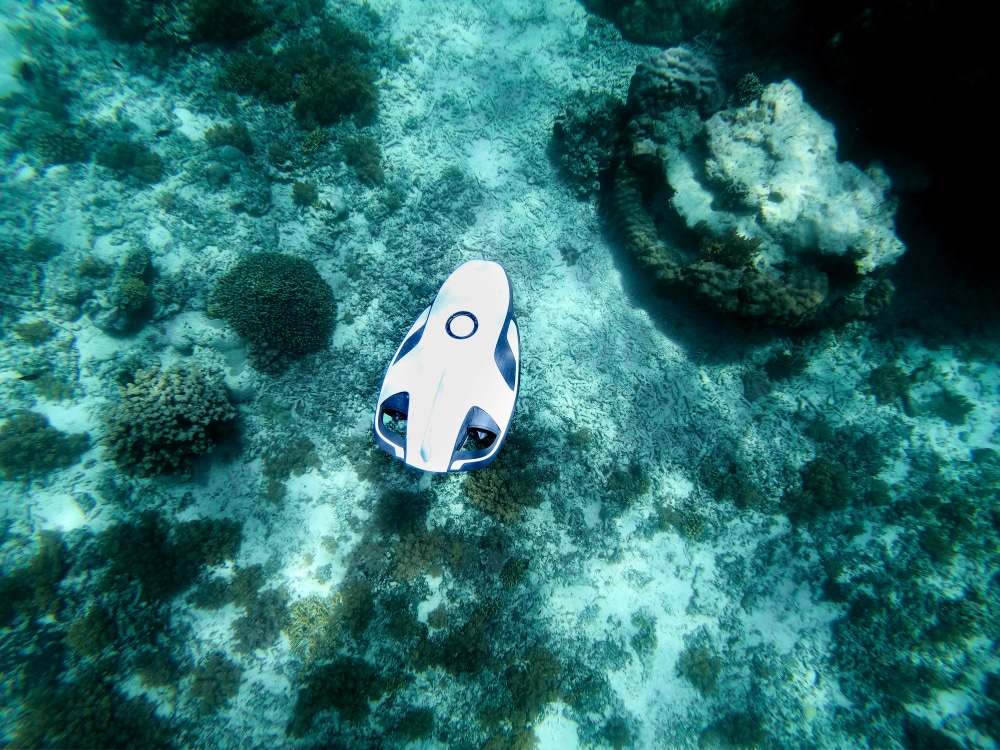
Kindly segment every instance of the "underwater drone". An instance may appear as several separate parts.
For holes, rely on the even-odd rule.
[[[375,407],[374,438],[380,448],[413,468],[438,473],[476,470],[488,466],[498,455],[512,418],[519,387],[520,352],[518,328],[514,317],[512,284],[504,269],[496,262],[477,260],[464,263],[447,278],[430,305],[420,314],[410,328],[388,366]]]

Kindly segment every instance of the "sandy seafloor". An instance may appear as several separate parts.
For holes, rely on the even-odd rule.
[[[544,502],[508,525],[466,504],[460,476],[420,476],[386,465],[386,486],[434,491],[426,524],[478,537],[501,525],[510,543],[503,554],[530,560],[525,580],[513,588],[496,586],[496,561],[473,565],[471,573],[424,571],[417,610],[422,621],[443,601],[459,623],[486,589],[499,598],[507,624],[494,636],[514,650],[541,643],[563,663],[580,662],[606,678],[605,698],[584,710],[563,695],[547,701],[533,728],[540,748],[611,746],[608,721],[623,723],[634,748],[712,746],[706,727],[735,712],[754,716],[766,746],[850,747],[895,742],[904,713],[975,748],[995,745],[974,719],[984,709],[982,675],[997,668],[994,632],[922,651],[919,660],[964,674],[888,715],[860,712],[846,685],[857,676],[835,661],[834,625],[850,606],[824,594],[825,562],[840,557],[842,582],[909,549],[920,528],[873,508],[855,511],[853,532],[794,526],[780,510],[780,498],[818,448],[803,432],[810,419],[823,418],[833,429],[881,435],[889,458],[881,474],[901,499],[925,481],[911,459],[936,453],[944,485],[959,493],[974,448],[997,448],[999,371],[994,355],[873,337],[873,323],[852,323],[796,339],[701,324],[696,307],[644,301],[634,288],[595,201],[576,198],[549,155],[552,122],[569,96],[579,88],[625,95],[631,73],[651,49],[627,43],[573,0],[472,3],[374,1],[384,35],[411,50],[409,60],[379,74],[379,118],[367,129],[382,145],[388,187],[364,187],[332,149],[273,178],[270,211],[258,218],[229,209],[237,183],[212,191],[200,176],[208,127],[238,119],[248,124],[262,154],[270,132],[297,134],[286,109],[240,98],[236,118],[207,84],[215,61],[210,51],[158,75],[97,35],[75,9],[44,3],[9,13],[53,40],[75,71],[73,113],[99,124],[128,122],[165,160],[166,176],[152,187],[117,180],[92,163],[43,168],[24,155],[2,165],[4,223],[49,236],[66,247],[46,265],[42,292],[23,314],[57,326],[55,338],[34,348],[5,331],[0,350],[2,412],[30,407],[65,432],[89,432],[93,447],[73,466],[32,482],[0,483],[3,518],[10,523],[0,558],[6,572],[30,559],[39,530],[98,532],[152,504],[171,521],[228,517],[244,524],[239,554],[216,572],[262,563],[269,588],[285,588],[290,600],[337,594],[382,488],[359,475],[345,445],[366,442],[381,371],[411,321],[454,266],[475,257],[499,261],[512,278],[524,358],[515,423],[559,476],[542,487]],[[315,719],[315,734],[296,740],[286,735],[304,665],[284,632],[272,646],[244,654],[234,650],[231,626],[240,609],[196,610],[181,594],[170,603],[172,646],[192,664],[219,649],[243,669],[239,693],[213,715],[200,711],[183,676],[174,688],[147,688],[128,670],[115,680],[122,691],[151,700],[167,725],[193,719],[181,744],[202,747],[273,747],[317,742],[325,731],[348,746],[378,735],[379,707],[358,726],[341,726],[334,710]],[[122,505],[103,490],[115,469],[100,445],[104,410],[118,395],[111,373],[133,361],[220,369],[239,404],[240,441],[199,462],[193,478],[117,478],[136,498]],[[244,252],[275,249],[311,260],[334,290],[342,320],[327,348],[277,375],[254,371],[236,334],[205,312],[212,282]],[[139,333],[115,336],[99,329],[88,314],[67,320],[52,301],[71,268],[89,254],[113,264],[144,241],[159,279],[185,279],[184,304],[157,312]],[[477,706],[490,691],[490,679],[432,667],[416,673],[393,699],[431,709],[442,732],[411,743],[421,747],[477,746],[491,734],[477,725]],[[873,367],[892,362],[933,375],[912,388],[916,403],[945,387],[975,404],[963,426],[876,401],[866,384]],[[933,599],[979,589],[991,612],[990,558],[960,553],[911,584]],[[269,449],[303,436],[313,441],[322,465],[290,479],[280,505],[262,499],[261,460]],[[703,481],[705,465],[733,457],[766,500],[762,510],[714,497]],[[809,368],[751,402],[743,379],[781,349],[805,355]],[[605,482],[612,470],[634,464],[647,474],[650,487],[617,516],[601,515]],[[678,670],[682,651],[697,641],[721,660],[716,689],[702,693]],[[74,386],[70,399],[46,401],[18,376],[29,363],[43,361]],[[347,214],[293,204],[291,182],[314,179],[323,200],[345,203]],[[458,167],[479,189],[432,202],[443,170]],[[0,727],[9,743],[24,711],[7,673]],[[659,521],[662,507],[694,511],[705,528],[690,535]],[[655,636],[639,653],[636,628],[651,621]],[[591,444],[572,448],[566,436],[589,428]],[[381,207],[390,188],[404,197],[391,213]],[[164,190],[177,196],[169,209],[155,199]],[[569,265],[560,250],[569,247],[579,258]]]

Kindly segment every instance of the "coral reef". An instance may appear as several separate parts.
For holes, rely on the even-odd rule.
[[[128,42],[142,41],[154,23],[154,14],[160,4],[155,0],[82,0],[83,7],[90,19],[109,37],[116,40]]]
[[[824,456],[820,456],[806,463],[800,473],[801,487],[791,489],[784,494],[782,501],[782,507],[792,521],[798,523],[815,520],[824,512],[846,509],[855,494],[848,473],[842,464]]]
[[[608,171],[611,165],[625,104],[610,94],[594,92],[590,93],[577,92],[557,116],[553,125],[553,155],[558,162],[565,178],[581,197],[596,193],[600,188],[600,180]]]
[[[263,30],[271,19],[266,9],[254,0],[190,0],[187,4],[187,21],[190,26],[194,40],[227,44],[231,44],[251,36]]]
[[[13,745],[19,747],[140,747],[154,750],[172,746],[165,722],[157,717],[154,705],[142,697],[128,697],[96,667],[80,674],[73,682],[41,681],[28,694],[24,704],[27,711],[20,719]]]
[[[112,40],[127,42],[145,42],[157,48],[166,57],[167,51],[189,46],[193,41],[228,45],[237,42],[262,31],[271,19],[267,9],[255,0],[190,0],[184,3],[174,3],[167,0],[82,0],[82,4],[90,19]]]
[[[230,433],[236,413],[221,380],[196,368],[185,369],[152,367],[136,372],[131,382],[119,387],[119,398],[107,413],[104,443],[111,457],[121,468],[143,475],[151,475],[190,472],[195,459],[211,451]]]
[[[98,656],[102,650],[113,643],[114,637],[111,616],[99,603],[88,608],[85,616],[72,622],[67,633],[67,644],[77,653],[87,657],[94,658]]]
[[[310,262],[296,257],[273,252],[264,252],[245,256],[219,280],[211,294],[209,312],[224,318],[241,337],[248,340],[255,363],[260,369],[280,368],[289,357],[297,357],[321,348],[328,340],[336,322],[336,304],[332,290]]]
[[[433,733],[435,725],[434,713],[430,708],[411,707],[402,712],[400,716],[396,718],[389,730],[390,736],[406,744],[429,738]]]
[[[73,465],[88,448],[90,438],[84,433],[68,435],[52,427],[43,415],[27,410],[15,411],[0,428],[0,477],[6,480],[17,479],[29,479],[43,476],[53,471]]]
[[[629,119],[615,159],[612,207],[628,251],[657,281],[680,282],[698,299],[723,312],[749,322],[795,325],[820,318],[832,322],[874,316],[886,306],[893,288],[866,276],[895,262],[905,249],[892,230],[893,205],[873,178],[851,164],[837,161],[833,128],[803,101],[801,91],[789,81],[769,85],[745,105],[710,115],[722,102],[723,92],[711,64],[683,48],[665,51],[637,67],[627,102]]]
[[[782,381],[789,380],[800,375],[805,372],[809,365],[807,358],[799,352],[779,350],[772,354],[764,364],[764,370],[769,378],[774,381]]]
[[[637,498],[649,491],[651,484],[649,477],[639,462],[631,461],[625,469],[615,466],[608,473],[605,485],[605,490],[602,500],[601,517],[605,519],[610,518],[617,518],[629,508]]]
[[[38,320],[26,321],[15,324],[12,329],[14,334],[23,341],[32,346],[37,346],[51,339],[54,334],[54,329],[46,320]]]
[[[667,47],[695,37],[700,33],[726,19],[729,9],[734,3],[730,1],[708,0],[581,0],[589,12],[598,14],[612,21],[626,39],[639,43]]]
[[[103,330],[121,334],[133,333],[143,325],[153,310],[152,285],[154,271],[151,261],[151,253],[147,248],[141,247],[129,251],[119,265],[107,295],[100,308],[93,315],[95,324]]]
[[[18,614],[23,614],[33,619],[56,614],[59,606],[58,587],[69,570],[70,558],[67,546],[58,532],[46,530],[39,533],[37,552],[30,559],[28,564],[0,577],[0,626],[5,627],[11,624]]]
[[[660,528],[664,531],[677,530],[686,538],[693,541],[699,541],[705,536],[710,527],[706,518],[694,505],[683,505],[679,507],[665,505],[660,507],[658,514]],[[739,506],[746,499],[745,495],[737,495],[733,498]]]
[[[911,385],[909,375],[900,368],[898,364],[888,363],[874,368],[867,378],[869,390],[879,403],[891,404],[899,399],[908,398]]]
[[[189,696],[200,701],[206,711],[214,713],[238,693],[242,672],[241,667],[227,659],[222,652],[214,651],[194,670]]]
[[[277,481],[282,481],[292,476],[299,476],[311,469],[317,469],[321,468],[321,462],[316,451],[316,447],[308,437],[300,437],[265,456],[262,473],[266,479]]]
[[[689,681],[701,694],[707,695],[715,691],[718,679],[721,672],[721,661],[707,645],[690,645],[681,652],[677,666],[678,675]]]
[[[499,578],[501,585],[507,588],[513,588],[519,586],[525,579],[529,566],[529,560],[523,558],[511,557],[506,560],[501,570]]]
[[[246,155],[252,155],[254,151],[254,144],[246,124],[240,121],[236,121],[228,125],[214,125],[205,132],[205,141],[210,148],[217,148],[223,146],[230,146],[235,148]]]
[[[518,521],[526,508],[535,507],[541,504],[543,498],[539,491],[535,475],[528,467],[518,464],[518,451],[508,444],[498,458],[489,467],[469,474],[461,486],[463,494],[469,504],[507,523]]]
[[[98,536],[101,557],[109,560],[100,584],[105,591],[122,590],[137,583],[144,597],[148,602],[168,599],[186,590],[194,581],[202,567],[234,558],[242,540],[242,526],[235,521],[210,519],[181,523],[171,527],[156,511],[144,511],[138,521],[119,523],[109,527]]]
[[[631,79],[628,95],[627,105],[632,115],[646,115],[653,118],[657,118],[677,107],[687,105],[695,106],[703,117],[709,116],[722,106],[725,95],[714,66],[708,61],[685,47],[671,47],[640,63]]]
[[[66,124],[44,126],[33,136],[32,145],[36,153],[42,160],[46,166],[86,162],[90,156],[90,145],[85,135],[81,134],[80,129]]]
[[[341,64],[308,71],[297,80],[295,86],[296,99],[293,108],[293,115],[302,127],[310,130],[335,123],[345,116],[354,115],[359,122],[364,123],[371,121],[377,113],[377,90],[374,85],[375,74],[363,69],[353,62],[349,61]]]
[[[345,162],[354,169],[358,177],[363,183],[373,186],[383,184],[385,176],[382,164],[382,155],[380,147],[375,139],[367,136],[361,136],[347,140],[344,144],[343,151]]]
[[[295,181],[292,186],[292,200],[297,206],[304,207],[312,206],[318,200],[319,192],[314,181],[303,180],[305,181]]]
[[[134,178],[144,184],[150,184],[158,182],[163,177],[164,167],[162,157],[146,146],[126,140],[117,140],[98,150],[95,160],[98,165],[111,169],[119,179]]]
[[[341,657],[332,662],[316,667],[307,674],[298,694],[292,719],[286,732],[293,737],[301,737],[308,732],[317,716],[324,711],[335,709],[343,722],[356,723],[362,721],[370,712],[369,701],[377,699],[384,692],[384,684],[375,667],[360,658],[350,657]]]
[[[137,668],[140,681],[144,687],[165,687],[171,685],[175,685],[181,676],[181,669],[177,662],[167,653],[161,649],[140,652],[134,660]]]
[[[737,99],[740,105],[745,106],[759,99],[763,91],[764,87],[758,76],[751,72],[746,74],[737,82],[736,89],[736,93]]]
[[[737,750],[755,748],[763,746],[768,738],[763,728],[763,723],[760,717],[752,713],[728,713],[704,729],[699,736],[698,747],[707,749],[714,748],[721,750]]]
[[[280,633],[287,626],[289,619],[287,607],[288,595],[284,589],[268,589],[256,595],[246,603],[246,615],[236,619],[233,624],[233,631],[236,651],[244,654],[273,645]]]
[[[921,403],[921,408],[954,426],[965,426],[967,415],[974,410],[975,404],[967,397],[943,388]]]

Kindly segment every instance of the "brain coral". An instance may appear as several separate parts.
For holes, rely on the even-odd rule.
[[[683,47],[672,47],[639,64],[631,80],[628,96],[628,104],[631,109],[653,115],[666,111],[683,104],[694,104],[702,114],[708,115],[718,110],[724,100],[724,91],[712,63]]]
[[[239,335],[249,341],[251,355],[257,368],[266,369],[277,367],[290,356],[295,357],[317,350],[325,345],[336,323],[336,304],[332,289],[322,278],[311,263],[303,259],[274,252],[263,252],[245,256],[219,280],[210,298],[209,312],[224,317]]]
[[[132,382],[120,387],[120,398],[109,411],[104,445],[118,465],[141,475],[153,475],[188,472],[194,459],[211,451],[227,433],[236,415],[221,379],[212,378],[197,368],[174,368],[165,370],[155,366],[137,371]]]
[[[830,321],[874,315],[885,306],[887,288],[867,276],[896,261],[906,249],[893,229],[894,206],[874,178],[850,163],[837,161],[834,128],[804,102],[801,91],[790,80],[766,86],[757,100],[705,117],[722,100],[708,64],[668,51],[639,66],[628,97],[631,116],[617,150],[612,203],[627,249],[657,280],[681,284],[718,309],[747,320],[792,325],[819,318]]]

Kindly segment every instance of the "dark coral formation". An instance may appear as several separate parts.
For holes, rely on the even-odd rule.
[[[556,117],[553,127],[553,151],[564,176],[581,197],[597,193],[600,187],[600,180],[608,171],[611,165],[624,107],[622,102],[609,94],[578,92]]]
[[[72,682],[42,680],[30,690],[24,702],[27,713],[20,721],[12,745],[18,747],[139,747],[152,749],[172,747],[166,723],[155,714],[155,706],[143,697],[128,697],[97,667],[84,672]]]
[[[715,691],[718,679],[722,669],[722,662],[709,646],[691,644],[681,652],[677,666],[678,675],[689,681],[702,695],[707,695]]]
[[[757,127],[755,117],[772,122],[771,105],[757,104],[761,82],[749,79],[740,94],[749,101],[747,113],[725,111],[705,122],[725,101],[725,93],[712,62],[681,46],[663,51],[639,65],[631,81],[624,126],[613,164],[611,207],[628,252],[657,283],[683,287],[698,300],[722,312],[751,323],[797,325],[817,319],[833,322],[876,316],[892,297],[892,283],[862,276],[880,256],[872,249],[864,256],[834,249],[798,247],[799,238],[782,238],[777,221],[769,225],[771,246],[764,248],[762,236],[747,236],[742,225],[711,225],[705,220],[690,224],[674,200],[693,201],[689,195],[676,196],[677,180],[692,180],[676,171],[687,169],[672,162],[681,158],[691,162],[698,188],[712,193],[711,212],[732,222],[753,214],[761,197],[750,195],[741,180],[726,172],[726,166],[709,151],[701,164],[695,156],[706,136],[720,138],[720,148],[730,148],[728,139]],[[786,198],[774,191],[763,203],[778,207]],[[887,256],[899,249],[882,245],[877,250]],[[773,98],[787,95],[779,87],[769,95]],[[783,250],[774,244],[781,241],[792,242]],[[684,211],[704,210],[696,204]]]
[[[86,434],[65,434],[51,426],[45,416],[28,410],[14,412],[0,428],[0,477],[7,480],[38,477],[74,464],[88,447],[89,441]]]
[[[824,456],[820,456],[808,462],[800,471],[801,487],[789,489],[782,498],[782,507],[793,522],[798,523],[813,521],[825,513],[846,508],[854,497],[854,489],[848,472],[842,464]]]
[[[345,162],[354,169],[358,177],[363,183],[373,186],[383,184],[385,177],[381,150],[376,140],[367,136],[360,136],[344,142],[343,151]]]
[[[318,12],[318,35],[300,22],[288,24],[284,29],[283,44],[276,46],[255,39],[246,45],[244,51],[232,57],[219,81],[223,88],[243,94],[250,94],[272,103],[293,102],[292,112],[300,127],[310,130],[333,124],[351,115],[359,124],[370,123],[377,113],[378,106],[376,76],[369,64],[373,45],[366,36],[348,27],[341,21]]]
[[[189,695],[193,698],[200,700],[204,708],[210,712],[214,712],[228,703],[229,699],[237,695],[243,670],[240,666],[227,659],[222,652],[214,651],[194,671],[194,675]]]
[[[722,21],[727,17],[730,3],[683,0],[582,0],[582,4],[591,12],[598,14],[612,21],[625,38],[639,43],[663,46],[674,45],[697,36],[701,32]]]
[[[726,95],[712,63],[684,47],[672,47],[655,55],[638,65],[630,83],[627,104],[632,113],[657,117],[681,105],[694,105],[703,117],[710,116],[722,106]]]
[[[209,147],[214,148],[225,146],[230,146],[237,149],[246,155],[252,155],[254,151],[254,143],[248,128],[245,123],[237,121],[227,125],[214,125],[205,132],[205,141]]]
[[[264,30],[270,15],[256,0],[191,0],[182,4],[159,0],[82,0],[82,4],[91,20],[111,39],[127,42],[143,42],[164,47],[177,47],[190,41],[231,44]]]
[[[127,140],[115,140],[97,152],[95,159],[98,165],[111,169],[119,179],[134,178],[144,184],[151,184],[159,181],[164,173],[164,166],[162,157],[147,146]]]
[[[326,711],[335,710],[344,722],[357,723],[365,719],[370,712],[369,701],[378,699],[384,691],[384,682],[375,667],[360,658],[350,657],[341,657],[332,662],[319,666],[307,674],[299,691],[292,719],[287,728],[287,733],[294,737],[302,737],[309,731],[316,717]]]
[[[137,371],[132,382],[121,386],[119,399],[109,412],[104,443],[114,461],[121,467],[143,475],[151,475],[189,472],[195,458],[210,452],[229,433],[235,413],[223,383],[198,369],[162,369],[156,366]]]
[[[70,554],[67,546],[58,532],[46,530],[39,533],[38,549],[26,566],[14,569],[0,576],[0,627],[9,627],[18,616],[34,619],[57,613],[62,603],[57,592],[70,567]]]
[[[518,462],[522,452],[517,450],[515,441],[508,441],[506,448],[494,463],[485,469],[470,473],[466,478],[462,487],[464,497],[469,504],[504,522],[511,523],[520,520],[524,511],[528,508],[539,506],[544,498],[539,489],[538,476]]]
[[[262,369],[273,369],[281,366],[286,358],[296,357],[321,349],[327,342],[336,322],[336,305],[332,289],[322,278],[311,263],[303,259],[274,252],[263,252],[246,256],[221,278],[211,294],[210,312],[223,317],[241,337],[248,340],[256,366]]]
[[[142,513],[138,521],[118,523],[105,529],[98,537],[101,556],[109,561],[100,584],[107,591],[123,590],[137,584],[145,601],[166,600],[181,593],[192,585],[203,565],[216,565],[234,558],[242,541],[242,525],[234,521],[222,519],[200,519],[171,526],[161,515],[151,510]]]

